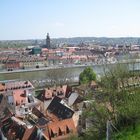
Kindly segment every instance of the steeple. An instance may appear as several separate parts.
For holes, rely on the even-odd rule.
[[[48,48],[52,47],[50,45],[50,38],[49,33],[47,33],[46,40],[46,47]]]

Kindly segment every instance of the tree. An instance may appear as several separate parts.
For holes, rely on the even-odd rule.
[[[96,75],[92,68],[90,67],[86,67],[82,73],[80,74],[79,79],[80,84],[86,84],[94,80],[96,80]]]
[[[71,74],[68,69],[63,68],[59,68],[57,69],[52,69],[48,70],[47,76],[50,80],[51,79],[50,85],[52,86],[56,85],[60,85],[67,84],[70,82],[66,80],[70,78],[68,77],[71,77]]]
[[[100,82],[98,82],[100,89],[99,87],[98,91],[93,91],[92,95],[94,100],[94,101],[91,107],[86,108],[82,115],[84,115],[86,119],[91,118],[91,123],[92,127],[86,131],[85,136],[84,134],[84,139],[91,139],[95,140],[102,139],[105,137],[106,131],[106,122],[109,121],[118,129],[112,131],[120,130],[128,126],[132,126],[134,130],[136,124],[140,119],[140,108],[139,110],[140,102],[140,96],[139,91],[140,93],[140,88],[138,84],[140,85],[140,82],[137,80],[138,83],[136,84],[136,76],[131,74],[131,73],[126,65],[117,64],[113,67],[107,67],[103,77],[102,77]],[[82,80],[89,81],[84,76],[83,72],[80,76],[82,75]],[[113,131],[111,136],[112,138],[113,136]],[[92,97],[90,97],[90,101],[91,99]]]

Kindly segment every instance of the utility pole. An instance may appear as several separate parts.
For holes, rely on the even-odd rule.
[[[111,128],[110,121],[107,121],[106,126],[106,140],[111,140],[110,137],[110,132]]]

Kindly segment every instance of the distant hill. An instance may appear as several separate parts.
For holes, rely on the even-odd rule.
[[[127,44],[125,45],[136,44],[140,45],[140,37],[124,37],[116,38],[100,37],[74,37],[72,38],[52,38],[51,41],[53,44],[58,44],[62,43],[67,44],[75,44],[86,43],[90,43],[102,45],[115,45],[117,44],[122,45]],[[16,44],[33,45],[40,45],[45,44],[45,39],[32,39],[28,40],[15,40],[7,41],[9,40],[5,41],[0,41],[0,47],[1,45],[2,44]]]
[[[91,43],[103,45],[111,45],[120,44],[120,45],[124,44],[128,45],[133,44],[140,44],[140,38],[132,37],[115,38],[99,37],[76,37],[74,38],[62,38],[54,39],[52,40],[56,43],[63,43],[72,44],[87,43]]]

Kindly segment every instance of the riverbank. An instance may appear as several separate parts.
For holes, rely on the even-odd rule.
[[[45,67],[36,68],[20,69],[10,71],[4,70],[0,70],[0,74],[14,73],[27,72],[38,71],[42,71],[54,69],[70,68],[77,68],[90,66],[93,67],[106,67],[118,64],[131,65],[139,65],[137,70],[140,70],[140,61],[130,62],[132,61],[126,62],[128,61],[121,61],[123,62],[114,63],[98,64],[89,63],[83,64],[72,64],[60,65],[56,65]]]

